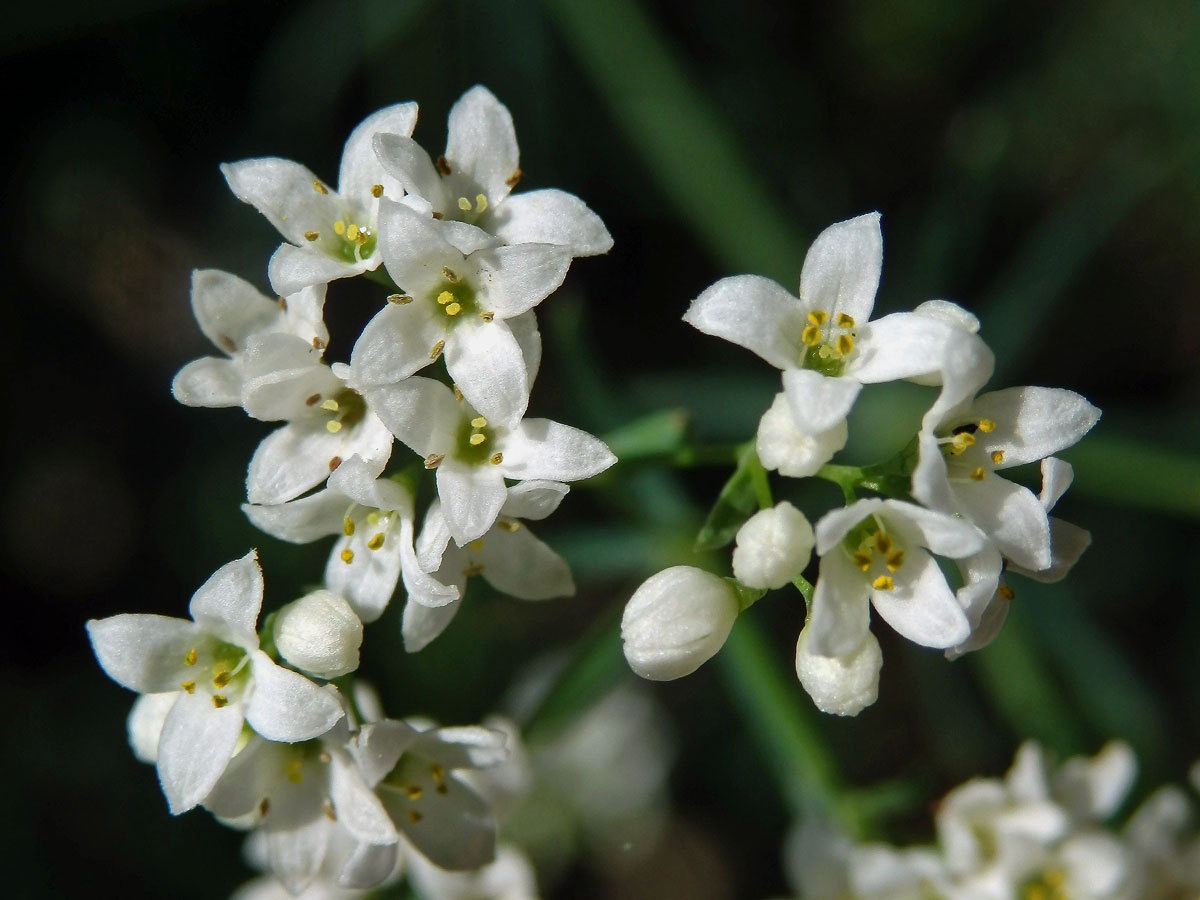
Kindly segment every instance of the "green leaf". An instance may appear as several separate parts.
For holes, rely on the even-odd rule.
[[[760,480],[764,473],[751,443],[739,455],[738,465],[733,474],[725,484],[709,513],[695,541],[694,550],[700,552],[718,549],[730,543],[743,523],[760,507]]]
[[[627,462],[646,457],[657,457],[673,453],[682,447],[688,419],[686,412],[680,409],[667,409],[653,412],[607,433],[603,438],[620,462]]]

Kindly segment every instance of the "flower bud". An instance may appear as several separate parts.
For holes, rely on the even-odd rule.
[[[797,645],[795,665],[800,682],[821,711],[844,716],[856,715],[863,709],[877,701],[879,676],[882,665],[882,654],[877,640],[869,630],[857,650],[838,657],[827,657],[812,653],[808,648],[809,630],[807,626],[801,631]]]
[[[691,673],[716,653],[724,643],[740,610],[736,588],[725,579],[694,567],[675,566],[653,575],[636,590],[624,610],[621,633],[626,659],[635,673],[650,680],[671,680]]]
[[[745,586],[761,589],[779,589],[802,572],[808,563],[815,541],[813,529],[806,517],[790,503],[783,501],[772,508],[761,510],[744,523],[737,533],[732,562],[735,577]]]
[[[359,650],[362,640],[362,623],[345,599],[332,591],[322,589],[313,592],[283,607],[274,617],[273,632],[274,642],[282,657],[295,667],[320,678],[332,678],[354,671],[359,665]]]
[[[844,419],[825,431],[813,434],[806,433],[795,425],[785,394],[779,393],[761,418],[756,435],[756,451],[763,466],[789,477],[805,477],[813,475],[845,445],[848,435],[848,427]]]

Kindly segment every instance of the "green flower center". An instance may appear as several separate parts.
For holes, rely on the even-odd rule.
[[[854,564],[868,579],[875,590],[889,591],[894,588],[893,576],[902,568],[905,560],[905,550],[886,529],[877,516],[870,516],[853,528],[842,541],[842,545]]]
[[[366,413],[366,404],[361,395],[349,388],[344,388],[332,397],[322,398],[321,394],[315,394],[306,399],[306,405],[317,408],[328,417],[324,427],[331,433],[337,433],[345,427],[352,427],[362,421]]]
[[[800,362],[801,367],[813,370],[830,377],[838,377],[843,373],[848,356],[853,352],[855,339],[855,320],[842,312],[833,318],[826,311],[814,310],[807,314],[807,324],[801,333],[801,340],[806,348]]]
[[[241,647],[211,638],[186,651],[182,661],[187,675],[180,683],[180,689],[189,694],[200,692],[211,696],[214,708],[222,708],[228,704],[231,698],[236,699],[244,689],[249,675],[248,654]]]
[[[478,466],[486,464],[498,464],[500,460],[495,459],[501,455],[496,451],[495,431],[489,426],[486,417],[476,416],[470,419],[463,418],[460,422],[456,438],[456,457],[469,465]]]

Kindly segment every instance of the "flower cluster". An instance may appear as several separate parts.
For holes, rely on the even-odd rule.
[[[792,835],[784,856],[790,879],[800,898],[819,900],[853,897],[869,900],[901,900],[933,896],[956,900],[999,900],[1016,897],[1038,900],[1077,898],[1100,900],[1195,896],[1200,889],[1200,837],[1188,831],[1192,805],[1183,789],[1168,785],[1153,792],[1119,828],[1108,823],[1126,799],[1136,774],[1136,760],[1127,745],[1114,741],[1092,758],[1073,758],[1052,770],[1039,746],[1029,742],[1019,749],[1012,767],[1004,778],[975,778],[949,792],[936,807],[936,846],[901,848],[879,843],[857,844],[819,820],[806,820]]]
[[[830,226],[815,241],[804,260],[798,298],[769,279],[753,276],[726,277],[695,298],[683,319],[701,331],[734,342],[782,370],[782,390],[764,414],[742,469],[755,468],[768,492],[766,469],[791,479],[817,475],[841,484],[847,506],[827,512],[814,525],[787,501],[760,509],[737,532],[730,580],[690,567],[671,568],[647,580],[629,600],[622,625],[626,656],[636,673],[662,680],[687,675],[720,649],[738,614],[767,591],[795,582],[808,599],[807,619],[797,642],[795,671],[822,711],[853,715],[876,700],[882,655],[869,626],[871,608],[902,636],[920,645],[942,649],[951,657],[982,646],[997,634],[1013,596],[1006,572],[1048,581],[1063,577],[1091,540],[1086,531],[1048,515],[1071,481],[1071,466],[1052,455],[1075,443],[1098,421],[1099,411],[1078,394],[1062,389],[1023,387],[979,393],[992,374],[993,360],[973,315],[946,300],[928,301],[914,310],[871,319],[882,266],[882,239],[877,212]],[[864,468],[828,465],[848,439],[847,419],[863,385],[905,380],[940,388],[908,447],[894,460]],[[1041,494],[1003,478],[1005,469],[1041,461]],[[814,548],[820,560],[814,587],[802,578]],[[950,583],[938,559],[954,563],[961,577]]]
[[[516,598],[535,600],[571,595],[575,587],[565,562],[524,525],[555,511],[572,482],[600,473],[616,460],[601,440],[567,425],[525,415],[542,353],[534,308],[561,285],[573,258],[607,252],[612,242],[601,220],[579,199],[556,189],[512,193],[522,175],[510,112],[484,87],[474,87],[453,105],[446,151],[433,159],[412,140],[417,104],[403,103],[376,112],[356,127],[345,145],[336,188],[296,162],[274,158],[249,159],[221,167],[233,194],[258,209],[286,238],[268,264],[273,300],[236,275],[208,269],[192,275],[192,306],[201,329],[222,354],[185,365],[173,382],[174,396],[187,406],[241,407],[254,419],[283,423],[260,443],[248,466],[244,512],[259,529],[286,541],[306,543],[337,535],[319,587],[268,615],[260,626],[264,582],[255,551],[220,568],[192,597],[189,620],[129,613],[87,623],[93,650],[109,677],[141,695],[129,719],[130,740],[139,758],[155,764],[172,814],[202,805],[231,826],[254,829],[260,858],[287,891],[299,894],[322,877],[348,891],[368,888],[390,877],[406,856],[415,867],[475,871],[496,858],[492,807],[463,773],[505,760],[507,736],[482,725],[446,728],[388,718],[343,678],[358,669],[364,624],[377,620],[404,583],[403,636],[409,652],[423,648],[450,624],[474,574]],[[363,275],[380,284],[377,310],[353,344],[348,363],[325,360],[329,337],[322,315],[331,281]],[[420,478],[431,480],[437,497],[418,510]],[[415,454],[405,460],[392,457],[394,439]]]

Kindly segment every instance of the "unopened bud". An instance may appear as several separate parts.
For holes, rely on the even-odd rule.
[[[882,654],[877,640],[869,630],[858,648],[844,656],[828,657],[812,653],[808,648],[810,629],[806,627],[801,631],[797,644],[795,666],[799,681],[821,711],[842,716],[853,716],[876,701],[878,694],[879,676],[882,665]]]
[[[823,432],[809,435],[796,426],[785,396],[781,392],[775,398],[771,406],[761,418],[756,436],[756,451],[763,466],[789,477],[807,477],[813,475],[845,445],[849,431],[845,419]]]
[[[320,678],[333,678],[354,671],[359,666],[359,652],[363,631],[361,621],[345,599],[332,591],[322,589],[313,592],[285,606],[276,614],[273,627],[275,645],[284,659],[295,667]]]
[[[635,673],[650,680],[671,680],[691,673],[716,653],[723,645],[740,610],[737,592],[731,583],[713,574],[693,567],[676,566],[657,573],[641,585],[629,600],[622,618],[621,633],[626,659]]]
[[[783,501],[772,508],[761,510],[744,523],[737,533],[732,562],[735,577],[746,586],[762,589],[779,589],[802,573],[809,561],[815,541],[813,529],[806,517],[790,503]]]

